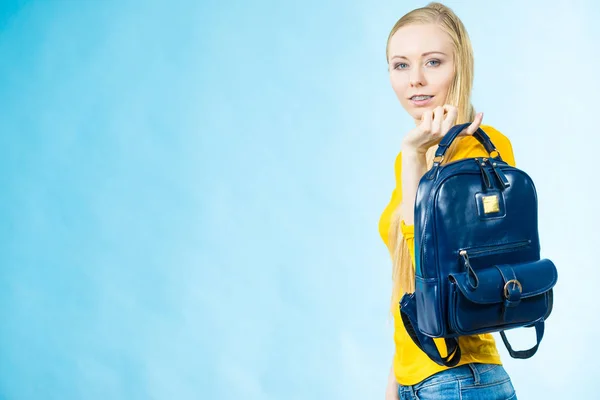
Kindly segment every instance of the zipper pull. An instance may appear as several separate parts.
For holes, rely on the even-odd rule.
[[[459,255],[463,257],[465,266],[467,270],[468,274],[468,278],[467,281],[470,287],[474,290],[478,287],[479,283],[478,277],[477,276],[470,263],[467,251],[462,249],[459,253]],[[472,274],[474,281],[473,283],[470,278]]]
[[[471,267],[467,251],[465,250],[461,250],[459,253],[463,258],[466,266],[468,270],[472,269],[472,267]]]
[[[510,182],[508,180],[506,176],[497,165],[496,161],[491,163],[492,168],[502,187],[502,190],[510,186]]]
[[[488,172],[485,168],[485,159],[479,160],[481,159],[475,158],[475,160],[479,167],[481,171],[483,180],[486,187],[487,189],[492,188],[491,179],[491,178]]]

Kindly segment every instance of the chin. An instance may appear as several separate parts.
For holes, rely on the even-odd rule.
[[[421,119],[424,112],[428,111],[432,112],[440,105],[434,104],[433,105],[429,105],[425,107],[416,107],[411,110],[410,114],[416,119]]]
[[[436,108],[434,107],[429,107],[425,108],[419,108],[414,110],[411,114],[414,118],[419,120],[422,119],[424,112],[428,111],[432,111]]]

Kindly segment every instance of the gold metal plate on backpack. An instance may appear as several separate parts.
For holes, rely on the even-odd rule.
[[[483,196],[482,199],[484,208],[484,212],[485,214],[498,212],[499,210],[499,200],[497,195],[493,195],[489,196]]]

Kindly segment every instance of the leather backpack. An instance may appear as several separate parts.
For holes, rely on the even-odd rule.
[[[436,152],[432,168],[421,178],[416,197],[414,231],[415,235],[416,283],[414,293],[404,295],[400,302],[400,313],[407,331],[413,340],[432,360],[441,365],[454,366],[460,361],[461,353],[457,337],[498,331],[512,358],[528,358],[534,355],[543,337],[545,321],[553,309],[553,288],[557,281],[557,269],[551,260],[540,258],[537,197],[533,181],[525,172],[504,162],[487,134],[480,127],[474,135],[491,156],[462,159],[442,165],[445,154],[450,145],[469,124],[455,125],[443,138]],[[535,327],[537,343],[531,350],[513,351],[503,331],[521,327]],[[432,338],[444,338],[448,355],[442,357]]]

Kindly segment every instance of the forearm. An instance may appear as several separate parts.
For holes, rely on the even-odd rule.
[[[420,180],[427,171],[426,157],[424,153],[420,153],[409,148],[402,149],[402,167],[401,171],[402,191],[402,201],[400,205],[404,221],[406,225],[414,225],[414,211],[416,194]]]
[[[398,400],[398,384],[395,377],[393,366],[393,363],[392,365],[389,374],[385,397],[385,400]]]

